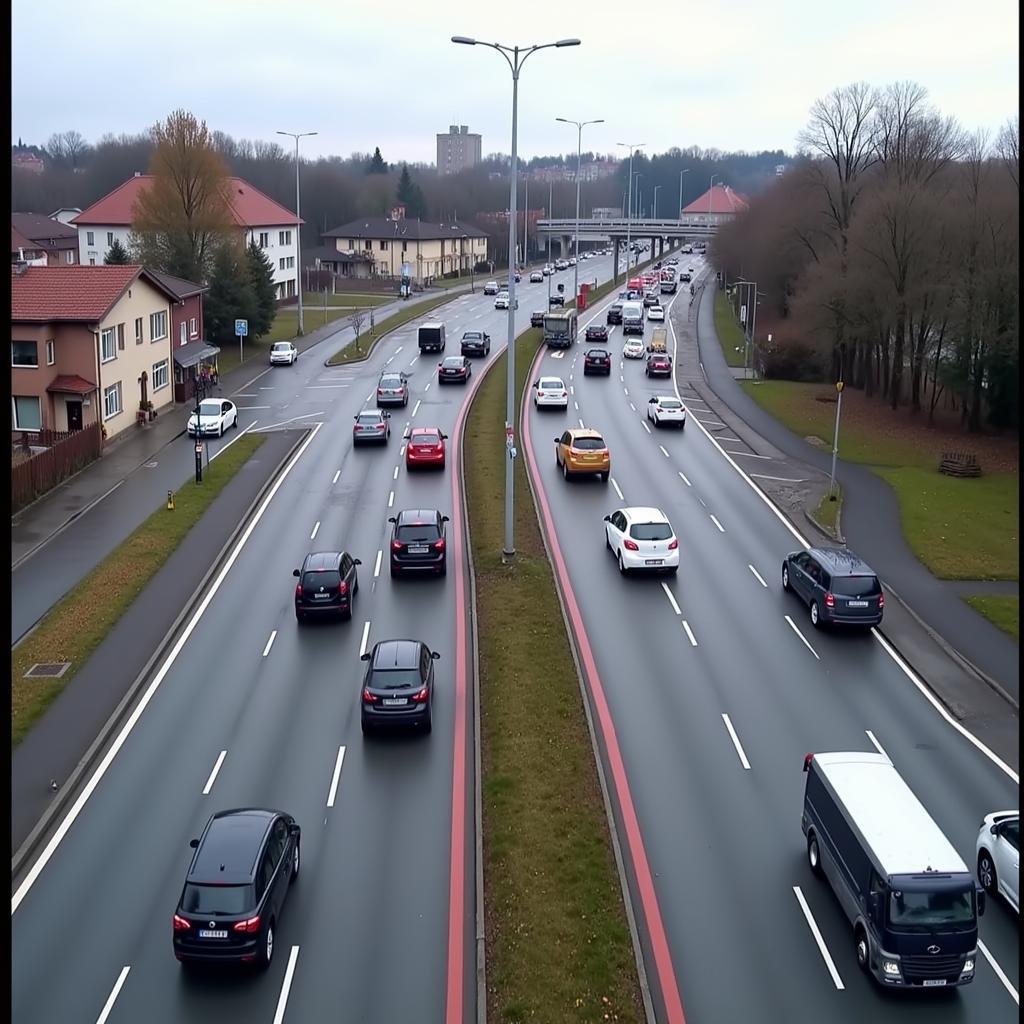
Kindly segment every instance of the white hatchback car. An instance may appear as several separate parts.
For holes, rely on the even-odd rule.
[[[294,365],[299,352],[292,342],[277,342],[272,345],[269,355],[270,365]]]
[[[625,341],[622,351],[623,358],[634,359],[643,359],[646,354],[646,350],[642,340],[634,338]]]
[[[620,572],[624,575],[633,570],[663,572],[675,575],[679,566],[678,540],[666,515],[662,510],[650,507],[630,507],[618,510],[604,517],[606,538],[606,545],[616,557]]]
[[[647,418],[658,427],[665,425],[671,425],[676,426],[680,429],[684,429],[686,420],[686,409],[682,402],[675,397],[663,396],[655,396],[649,400],[647,408]]]
[[[647,319],[650,321],[657,321],[664,322],[665,316],[664,308],[660,305],[655,305],[647,308]]]
[[[510,296],[507,290],[501,290],[495,299],[494,308],[507,310],[509,307]],[[516,308],[518,308],[518,296],[515,301]]]
[[[536,409],[551,407],[567,409],[568,401],[568,391],[562,379],[557,377],[541,377],[534,385],[534,401]]]
[[[212,436],[221,437],[229,427],[238,427],[237,410],[233,402],[223,399],[211,398],[200,401],[198,421],[195,411],[191,415],[187,424],[187,432],[189,436]]]
[[[499,291],[499,287],[497,281],[487,281],[484,286],[484,295],[497,295]]]
[[[1019,914],[1019,810],[1009,810],[987,814],[984,818],[976,843],[978,881],[991,896],[1001,893]]]

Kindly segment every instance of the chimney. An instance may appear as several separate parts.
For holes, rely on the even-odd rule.
[[[25,260],[19,260],[19,262],[15,264],[15,272],[17,276],[22,276],[27,272],[28,264]]]
[[[141,172],[137,171],[134,172],[134,177],[136,177],[136,178],[141,176]]]
[[[460,133],[464,135],[468,134],[468,126],[466,125],[461,125],[460,128]]]

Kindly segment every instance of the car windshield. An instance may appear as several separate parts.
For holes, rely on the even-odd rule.
[[[290,351],[291,344],[287,342],[276,342],[272,347],[272,351],[281,352],[285,352]]]
[[[677,410],[682,408],[682,404],[678,400],[670,399],[661,399],[658,404],[661,409]]]
[[[254,906],[252,887],[248,885],[204,885],[188,883],[185,888],[182,900],[182,909],[187,913],[199,915],[236,915],[245,913]]]
[[[630,530],[630,536],[636,540],[651,541],[667,540],[672,537],[672,528],[666,523],[635,523]]]
[[[200,416],[219,416],[221,411],[221,402],[218,400],[205,400],[200,403]]]
[[[460,368],[464,365],[461,357],[455,356],[451,357],[444,358],[442,365],[446,368]]]
[[[366,413],[359,413],[358,422],[363,425],[382,425],[383,421],[379,413],[368,412]]]
[[[606,447],[602,438],[596,437],[581,437],[575,438],[572,442],[572,446],[578,450],[594,451],[603,449]]]
[[[919,891],[893,890],[889,899],[889,916],[891,926],[899,929],[928,931],[958,926],[969,927],[975,923],[975,911],[971,890],[961,890]]]
[[[423,431],[412,435],[411,439],[412,443],[419,445],[436,445],[440,443],[440,437],[438,433],[434,432]]]
[[[587,354],[587,358],[601,359],[605,359],[609,357],[609,353],[607,351],[599,349],[592,349]]]
[[[877,576],[855,576],[845,577],[833,576],[832,589],[833,593],[846,597],[861,597],[876,596],[882,591]]]
[[[306,571],[303,580],[304,585],[310,587],[323,587],[329,589],[336,589],[341,581],[340,573],[336,570],[330,569]]]
[[[564,389],[564,384],[562,380],[558,378],[542,378],[539,385],[540,389],[550,389],[548,390]]]
[[[418,541],[432,543],[440,539],[440,532],[436,524],[427,523],[425,524],[405,524],[397,526],[395,531],[396,539],[406,543]]]
[[[372,689],[388,690],[405,689],[414,687],[418,688],[423,684],[417,670],[411,669],[403,669],[401,670],[377,670],[373,672],[369,685]]]
[[[401,377],[396,375],[390,375],[388,376],[382,376],[380,379],[379,386],[389,388],[400,388],[404,385]]]
[[[482,337],[482,333],[475,331],[466,331],[463,336],[463,340],[480,340]]]

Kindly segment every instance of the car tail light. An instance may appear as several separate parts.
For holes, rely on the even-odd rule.
[[[301,583],[296,585],[295,594],[296,597],[301,597],[302,593],[302,587]]]
[[[424,686],[412,696],[412,702],[421,703],[428,701],[428,686]]]
[[[435,551],[442,552],[445,550],[445,542],[444,538],[441,538],[432,545]]]
[[[363,427],[361,425],[357,424],[354,427],[354,432],[358,432],[362,431]]]
[[[338,590],[340,595],[344,596],[347,592],[348,589],[346,581],[340,581]]]
[[[561,397],[566,398],[568,397],[568,393],[567,391],[563,391]]]
[[[186,931],[191,930],[191,923],[187,920],[175,913],[173,916],[173,930],[176,932]]]
[[[397,541],[392,541],[391,546],[391,550],[394,552],[400,552],[404,547],[404,543]]]
[[[538,397],[545,397],[545,393],[542,391],[538,391]]]
[[[827,592],[825,596],[825,602],[826,606],[830,608],[834,608],[835,602],[834,596],[831,592]]]
[[[384,392],[382,388],[378,388],[377,390],[377,394],[378,396],[382,396]]]
[[[241,921],[234,923],[233,930],[237,932],[252,934],[258,932],[260,927],[260,915]]]
[[[884,608],[885,599],[884,598],[884,593],[880,592],[878,598],[878,605],[879,609]]]
[[[637,543],[627,538],[624,541],[624,546],[627,550],[634,551],[638,551],[639,549]]]
[[[364,687],[362,698],[364,704],[375,704],[379,698],[372,693],[367,687]]]
[[[668,546],[668,550],[676,550],[678,547],[678,538],[673,537]]]

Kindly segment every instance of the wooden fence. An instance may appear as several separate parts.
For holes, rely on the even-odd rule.
[[[13,452],[16,459],[20,452],[30,453],[32,448],[45,447],[44,451],[38,452],[13,465],[11,473],[11,514],[14,514],[100,456],[103,442],[100,424],[96,423],[78,431],[62,432],[45,429],[30,435],[24,434],[14,441]]]

